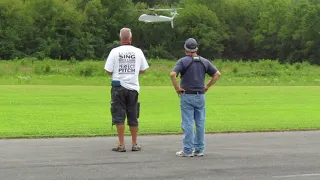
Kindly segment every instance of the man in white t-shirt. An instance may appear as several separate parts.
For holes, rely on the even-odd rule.
[[[140,151],[142,147],[137,144],[138,125],[138,121],[140,105],[138,102],[138,96],[140,91],[139,78],[139,74],[144,72],[149,66],[143,53],[141,49],[138,48],[131,45],[132,39],[132,34],[130,28],[122,28],[120,31],[120,39],[121,45],[111,50],[111,51],[106,61],[104,69],[106,70],[108,74],[112,75],[111,103],[112,124],[117,126],[118,137],[119,141],[119,146],[112,148],[112,151],[121,152],[126,152],[124,141],[124,128],[125,130],[124,122],[127,117],[127,123],[130,128],[132,139],[132,151]]]

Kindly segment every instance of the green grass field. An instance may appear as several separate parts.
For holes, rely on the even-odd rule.
[[[110,104],[110,76],[107,76],[104,70],[104,61],[85,61],[81,62],[73,60],[69,61],[46,59],[42,61],[30,58],[18,60],[0,61],[0,138],[29,137],[50,137],[93,136],[116,135],[116,128],[111,126]],[[320,99],[320,67],[306,63],[282,64],[277,61],[265,60],[248,62],[221,60],[213,60],[213,64],[221,71],[222,75],[216,85],[206,94],[207,102],[207,117],[206,128],[207,132],[271,131],[288,130],[309,130],[320,129],[320,114],[318,110]],[[140,99],[141,105],[140,134],[158,134],[181,133],[179,99],[172,87],[169,75],[176,62],[163,60],[148,60],[151,65],[147,73],[140,76],[141,92]]]
[[[50,60],[39,61],[34,59],[29,58],[20,60],[0,61],[0,85],[63,85],[102,86],[109,85],[110,81],[110,77],[106,76],[104,69],[104,61],[89,61],[80,62],[76,61]],[[306,62],[291,64],[280,64],[278,61],[264,60],[249,62],[238,61],[236,62],[217,60],[211,62],[221,71],[222,76],[216,84],[220,86],[276,86],[280,85],[291,86],[320,86],[320,67],[311,65]],[[169,74],[177,61],[157,60],[148,60],[151,65],[147,73],[140,76],[140,82],[142,86],[171,86]]]
[[[59,137],[116,135],[116,128],[111,126],[110,105],[110,86],[79,86],[13,85],[0,85],[0,137],[4,138],[19,137]],[[320,115],[319,111],[320,93],[320,86],[216,86],[211,88],[206,95],[207,103],[207,111],[206,132],[261,131],[290,130],[311,130],[320,129]],[[179,98],[171,86],[142,86],[140,97],[141,106],[140,129],[140,134],[156,134],[181,133],[180,124]]]

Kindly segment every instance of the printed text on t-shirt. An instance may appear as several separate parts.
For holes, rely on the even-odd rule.
[[[135,53],[133,52],[119,52],[119,74],[134,74],[135,72]]]

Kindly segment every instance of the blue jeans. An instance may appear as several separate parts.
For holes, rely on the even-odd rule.
[[[201,152],[205,151],[204,150],[204,143],[205,127],[204,129],[205,123],[205,94],[181,94],[180,103],[181,110],[182,116],[182,120],[181,127],[184,133],[183,142],[184,147],[183,150],[186,153],[192,153],[193,150],[198,150]],[[196,130],[194,135],[194,133],[194,123],[196,126]]]

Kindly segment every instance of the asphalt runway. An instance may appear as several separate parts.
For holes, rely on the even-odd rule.
[[[105,180],[109,179],[116,180],[163,180],[201,180],[205,179],[220,180],[320,180],[320,131],[316,132],[287,132],[216,134],[206,135],[206,151],[204,157],[176,157],[174,153],[182,148],[182,135],[154,136],[140,136],[139,141],[143,147],[143,151],[135,152],[128,151],[124,153],[112,152],[111,149],[117,142],[115,137],[79,138],[35,139],[24,139],[0,140],[0,180]],[[131,137],[125,137],[129,147]]]

